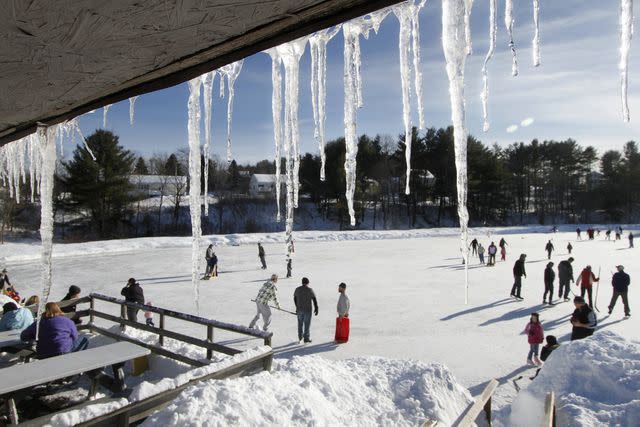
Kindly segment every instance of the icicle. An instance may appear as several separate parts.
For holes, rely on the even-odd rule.
[[[624,122],[629,122],[630,116],[627,98],[628,74],[628,67],[630,46],[633,33],[633,0],[621,0],[620,29],[620,59],[619,68],[621,76],[621,98],[623,118]]]
[[[411,81],[412,66],[413,64],[414,82],[419,112],[420,122],[420,128],[424,128],[424,116],[422,104],[421,76],[419,59],[420,55],[419,48],[419,38],[418,15],[420,8],[424,5],[424,1],[417,5],[415,4],[414,0],[410,0],[392,8],[394,13],[398,19],[400,24],[399,39],[399,47],[403,112],[403,119],[405,134],[405,150],[406,172],[405,194],[410,194],[411,152],[412,133],[411,110]],[[409,57],[410,51],[413,51],[413,63],[409,62]]]
[[[107,105],[106,104],[103,108],[103,128],[106,128],[107,126],[107,119],[108,111],[111,106],[111,104]]]
[[[332,28],[323,30],[313,34],[309,39],[311,55],[311,86],[312,102],[314,122],[314,137],[318,145],[321,159],[320,180],[325,182],[325,170],[326,156],[324,147],[325,141],[325,130],[326,116],[325,112],[326,96],[326,60],[327,56],[326,49],[327,43],[340,31],[341,25]]]
[[[488,77],[487,64],[492,57],[495,50],[497,29],[497,17],[496,0],[489,0],[490,10],[489,47],[488,51],[485,57],[482,69],[483,83],[483,88],[481,96],[483,111],[483,117],[484,121],[483,126],[483,131],[487,132],[490,127],[488,119],[488,95],[489,91],[488,84]]]
[[[212,104],[212,96],[213,84],[216,74],[215,70],[203,76],[204,108],[205,114],[204,118],[205,140],[203,149],[204,159],[204,213],[205,217],[208,217],[209,206],[208,191],[209,168],[209,164],[211,140],[211,126]]]
[[[280,56],[276,48],[271,48],[264,52],[270,55],[272,62],[272,116],[274,131],[276,178],[276,195],[277,215],[276,219],[279,223],[281,219],[281,208],[280,204],[281,186],[281,158],[282,136],[282,87],[281,60]]]
[[[513,9],[513,0],[506,0],[505,7],[505,25],[508,32],[509,38],[509,47],[512,53],[512,75],[517,77],[518,73],[518,67],[516,53],[515,45],[513,39],[513,28],[514,24]]]
[[[42,280],[42,293],[36,316],[36,330],[39,326],[39,318],[43,308],[48,301],[52,284],[52,263],[53,233],[54,222],[53,205],[53,199],[54,177],[57,158],[56,151],[55,138],[57,133],[57,127],[48,128],[44,126],[39,126],[37,130],[37,136],[39,148],[38,156],[41,160],[40,188],[41,218],[40,233],[42,244],[41,264],[42,268],[41,274]],[[36,338],[38,335],[38,331],[36,331]]]
[[[533,0],[533,5],[534,27],[534,37],[532,42],[533,46],[532,52],[533,54],[533,65],[536,67],[540,65],[540,50],[539,43],[540,45],[539,26],[539,0]]]
[[[190,181],[189,190],[189,200],[192,231],[192,283],[194,290],[194,294],[196,309],[199,315],[200,310],[199,303],[199,285],[200,281],[199,272],[200,253],[201,221],[200,176],[201,165],[200,148],[200,89],[202,82],[200,76],[189,81],[188,120],[189,162],[189,177]]]
[[[93,160],[96,161],[96,157],[89,146],[80,128],[78,119],[77,117],[66,122],[64,127],[66,131],[71,135],[73,139],[72,141],[75,142],[74,134],[78,134],[85,148],[90,155]]]
[[[224,85],[223,78],[225,75],[227,79],[228,93],[227,120],[227,160],[230,164],[232,160],[231,145],[231,130],[234,95],[234,84],[242,68],[243,60],[241,60],[221,67],[218,71],[221,73],[221,82],[220,84],[221,96],[224,92]]]
[[[134,114],[135,110],[134,109],[135,103],[138,97],[139,96],[134,96],[129,98],[129,111],[130,125],[133,125],[134,123]]]
[[[344,23],[342,27],[344,39],[344,119],[346,152],[345,159],[346,189],[345,194],[349,211],[351,225],[355,226],[355,212],[353,206],[353,197],[355,190],[357,146],[356,126],[357,118],[357,109],[362,106],[360,67],[360,49],[359,38],[361,34],[367,39],[370,30],[377,31],[381,22],[392,9],[387,8],[366,16]]]
[[[461,234],[461,250],[465,264],[465,304],[468,300],[468,232],[467,227],[469,218],[467,208],[467,133],[465,122],[464,75],[466,56],[466,41],[462,36],[465,32],[465,0],[443,0],[442,5],[443,11],[442,20],[443,32],[442,39],[449,85],[450,99],[452,111],[452,120],[454,128],[455,160],[457,176],[458,211]]]
[[[472,54],[472,41],[471,37],[470,18],[472,8],[474,0],[465,0],[465,39],[467,46],[467,54],[470,55]]]

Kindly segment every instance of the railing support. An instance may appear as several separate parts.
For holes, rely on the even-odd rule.
[[[121,312],[120,316],[123,321],[126,317],[126,307],[125,305],[121,305]],[[121,322],[120,324],[120,328],[123,332],[125,330],[125,326],[124,322]]]
[[[213,327],[212,325],[208,325],[207,328],[207,341],[211,343],[213,343]],[[212,351],[211,349],[207,349],[207,359],[210,360],[212,359]]]
[[[165,328],[165,317],[163,313],[160,313],[159,326],[159,327],[163,332]],[[164,344],[164,334],[162,331],[159,336],[159,345],[162,347]]]

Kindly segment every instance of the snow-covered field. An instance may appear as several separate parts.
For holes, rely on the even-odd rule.
[[[606,317],[606,307],[611,294],[610,278],[616,264],[624,264],[632,279],[629,294],[632,315],[640,293],[636,280],[639,274],[635,249],[628,249],[628,241],[604,241],[604,232],[593,241],[575,241],[575,232],[548,233],[549,226],[502,229],[476,229],[471,232],[485,247],[504,236],[507,242],[507,260],[492,267],[479,266],[476,258],[469,265],[469,305],[464,305],[464,269],[461,263],[457,230],[447,229],[375,232],[296,232],[294,277],[278,281],[280,304],[287,309],[293,309],[293,292],[303,276],[308,277],[317,296],[321,313],[311,321],[311,345],[298,345],[296,319],[291,314],[275,311],[272,327],[275,357],[284,360],[274,368],[273,388],[288,384],[293,373],[325,369],[327,360],[337,361],[329,388],[340,388],[340,380],[353,385],[347,390],[358,391],[349,374],[380,362],[380,378],[388,378],[390,372],[413,372],[417,375],[435,369],[432,361],[446,366],[454,378],[476,396],[491,377],[502,382],[494,398],[498,421],[506,424],[515,391],[510,380],[524,374],[526,378],[532,370],[524,366],[528,347],[523,330],[531,312],[538,311],[546,334],[554,334],[565,344],[571,329],[569,318],[574,308],[572,302],[550,306],[542,305],[543,271],[547,261],[544,245],[551,238],[557,249],[551,259],[556,263],[567,258],[566,243],[572,241],[575,276],[589,263],[597,274],[601,266],[599,330],[611,331],[637,342],[640,336],[636,317],[624,321],[621,300],[611,316]],[[144,287],[146,299],[155,305],[192,313],[196,311],[190,276],[190,238],[152,238],[55,246],[53,298],[61,298],[70,284],[80,286],[84,293],[97,292],[117,296],[129,277],[135,277]],[[256,307],[251,300],[270,273],[285,275],[283,233],[205,237],[203,243],[216,243],[220,276],[214,280],[200,282],[201,316],[248,326]],[[38,292],[40,280],[37,245],[10,243],[0,246],[0,254],[13,282],[24,297]],[[239,423],[304,424],[314,418],[320,426],[349,420],[321,408],[316,412],[297,412],[300,418],[275,414],[271,421],[264,418],[265,409],[243,402]],[[348,344],[333,344],[338,283],[345,281],[351,302],[351,336]],[[523,302],[509,298],[513,262],[520,253],[527,253],[527,278],[523,280]],[[385,413],[386,402],[378,398],[370,401],[381,413],[362,413],[354,424],[395,424]],[[252,390],[251,381],[258,381],[260,389],[267,386],[256,379],[248,379],[236,389],[220,381],[219,389],[192,391],[208,400],[244,389]],[[268,270],[260,270],[256,242],[265,242]],[[429,406],[413,386],[406,392],[422,410]],[[232,343],[241,349],[260,345],[259,339]],[[322,360],[286,361],[298,355],[317,355]],[[196,408],[203,413],[221,411],[214,403]],[[190,407],[178,401],[173,408],[175,414]],[[410,424],[419,421],[415,410],[404,421]],[[389,359],[418,361],[408,366]],[[365,386],[387,388],[363,380]],[[586,369],[583,363],[576,360],[576,369]],[[354,399],[352,407],[361,407],[363,403]],[[597,393],[582,398],[597,400]],[[219,334],[215,340],[224,342],[226,337]],[[438,386],[426,390],[439,394]],[[449,399],[454,407],[461,400]],[[380,356],[387,359],[368,358],[363,356]],[[384,379],[391,388],[394,380]],[[621,360],[619,369],[628,369]],[[618,425],[628,425],[620,417]],[[318,386],[309,380],[310,387]]]

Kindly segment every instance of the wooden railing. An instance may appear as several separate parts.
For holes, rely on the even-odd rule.
[[[545,400],[544,413],[542,422],[541,427],[556,427],[556,414],[555,395],[553,391],[552,391],[547,394]]]
[[[460,427],[469,427],[473,425],[480,412],[484,410],[486,420],[488,425],[491,426],[491,419],[492,407],[491,409],[492,396],[496,389],[499,383],[496,379],[489,380],[489,382],[481,394],[481,395],[476,398],[474,403],[467,408],[458,418],[453,424],[453,426]]]

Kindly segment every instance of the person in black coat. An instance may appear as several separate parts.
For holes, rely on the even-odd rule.
[[[553,252],[554,248],[553,244],[552,244],[551,240],[549,240],[545,247],[546,252],[547,250],[548,255],[548,259],[552,258],[551,257],[551,253]]]
[[[630,310],[628,300],[628,287],[630,283],[630,278],[628,274],[624,270],[624,266],[618,264],[617,269],[618,271],[614,274],[612,278],[613,294],[610,303],[608,307],[608,313],[611,314],[619,296],[622,297],[624,308],[625,316],[630,316]]]
[[[566,260],[561,261],[558,266],[559,292],[559,298],[564,298],[565,302],[569,300],[568,296],[570,291],[570,282],[574,282],[572,263],[575,258],[571,257]]]
[[[68,292],[62,300],[63,301],[71,300],[75,299],[80,298],[81,290],[77,285],[71,285],[68,290]],[[64,313],[74,313],[77,311],[76,304],[72,304],[60,309]],[[76,315],[71,318],[76,325],[82,323],[82,320]]]
[[[555,336],[551,335],[546,335],[546,345],[542,347],[540,355],[540,359],[545,363],[552,352],[560,346]],[[541,368],[538,368],[535,374],[531,379],[534,379],[539,373]]]
[[[571,337],[571,341],[588,337],[592,335],[597,325],[597,319],[593,311],[590,306],[586,304],[584,298],[577,295],[574,299],[574,304],[576,308],[573,313],[570,321],[573,327]]]
[[[521,293],[522,280],[522,276],[526,277],[525,262],[526,254],[521,254],[519,258],[515,263],[513,268],[514,282],[511,291],[510,295],[518,299],[522,300]]]
[[[141,304],[144,304],[145,302],[143,291],[140,285],[134,278],[130,278],[127,283],[127,284],[121,291],[121,295],[124,296],[126,301],[129,302]],[[131,321],[137,322],[137,316],[138,308],[132,307],[127,306],[127,318]]]
[[[543,296],[543,304],[547,303],[546,302],[546,298],[548,292],[549,298],[548,304],[553,306],[552,299],[554,287],[555,273],[553,269],[554,262],[549,262],[546,267],[544,273],[544,278],[545,290]]]

